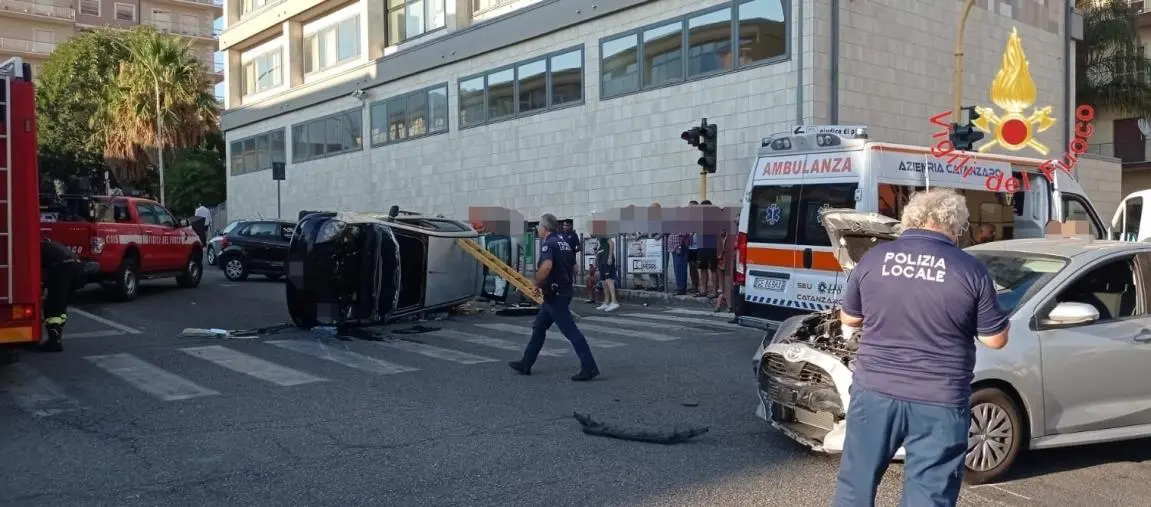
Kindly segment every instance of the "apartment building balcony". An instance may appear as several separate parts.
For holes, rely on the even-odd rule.
[[[1151,167],[1151,138],[1139,141],[1099,143],[1088,147],[1088,152],[1099,155],[1117,158],[1120,160],[1124,168],[1132,168]]]
[[[218,12],[222,12],[223,6],[223,0],[159,0],[177,5],[188,6],[211,7],[215,8]]]
[[[76,21],[76,11],[69,2],[58,0],[0,0],[0,16],[11,16],[25,18],[31,18],[48,21],[71,22]]]
[[[211,21],[206,22],[188,23],[148,17],[141,18],[141,24],[150,25],[160,32],[205,39],[215,39],[218,34]]]
[[[7,37],[0,37],[0,52],[22,56],[42,57],[47,56],[54,51],[57,45],[52,42],[37,42],[32,40]]]
[[[224,81],[224,62],[212,62],[208,67],[208,71],[209,77],[211,77],[214,83],[218,83]]]

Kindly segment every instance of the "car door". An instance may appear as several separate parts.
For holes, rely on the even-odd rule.
[[[159,224],[160,241],[158,245],[158,250],[162,250],[166,265],[171,267],[167,269],[181,269],[187,261],[188,252],[183,236],[184,232],[175,218],[162,206],[153,203],[148,205],[151,209]]]
[[[1053,218],[1061,222],[1074,221],[1089,221],[1091,233],[1096,239],[1106,239],[1106,228],[1103,222],[1098,216],[1094,207],[1086,197],[1086,192],[1070,174],[1061,170],[1055,170],[1054,175],[1052,201],[1054,214]]]
[[[266,262],[269,269],[276,272],[283,272],[287,261],[289,245],[295,228],[295,224],[287,223],[280,223],[278,226],[278,231],[274,239],[269,240]]]
[[[250,270],[263,272],[269,270],[273,246],[281,232],[278,224],[270,222],[254,222],[247,225],[240,233],[242,240],[242,247]]]
[[[140,245],[141,251],[141,269],[145,272],[151,272],[175,269],[176,265],[167,249],[162,247],[167,229],[162,223],[161,216],[157,214],[156,209],[148,203],[136,202],[135,207],[140,221],[141,237]]]
[[[1048,434],[1063,434],[1151,423],[1151,330],[1151,316],[1147,314],[1149,277],[1151,273],[1151,253],[1112,255],[1101,259],[1082,269],[1055,289],[1052,296],[1039,307],[1034,320],[1040,344],[1045,426]],[[1076,302],[1090,304],[1100,312],[1100,318],[1095,322],[1061,327],[1045,319],[1058,302]]]

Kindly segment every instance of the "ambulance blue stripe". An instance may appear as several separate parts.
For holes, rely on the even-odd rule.
[[[764,297],[766,296],[749,295],[745,295],[745,301],[753,303],[769,304],[777,306],[817,311],[828,309],[832,306],[823,304],[790,300]]]

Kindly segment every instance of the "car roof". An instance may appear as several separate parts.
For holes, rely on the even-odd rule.
[[[1017,252],[1029,254],[1052,255],[1070,259],[1079,256],[1092,257],[1103,256],[1111,253],[1122,252],[1136,253],[1145,252],[1151,252],[1151,243],[1069,238],[1038,238],[1034,239],[1025,239],[1003,240],[969,247],[965,250],[973,253],[994,251],[1003,252]]]

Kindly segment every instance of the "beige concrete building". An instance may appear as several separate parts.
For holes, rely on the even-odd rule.
[[[277,212],[277,186],[269,171],[274,162],[286,163],[286,181],[282,182],[283,215],[292,217],[301,209],[385,209],[393,203],[409,209],[463,216],[469,205],[504,205],[532,216],[545,211],[578,219],[615,206],[684,203],[698,195],[697,152],[680,141],[679,134],[705,117],[720,126],[719,171],[709,179],[709,198],[718,205],[739,204],[761,137],[800,124],[868,125],[874,140],[919,145],[932,144],[930,116],[950,108],[954,26],[963,0],[726,0],[279,0],[227,0],[220,49],[226,52],[226,110],[222,122],[229,145],[228,207],[236,217]],[[1055,152],[1069,143],[1073,41],[1065,28],[1071,12],[1062,0],[979,0],[967,28],[964,104],[985,105],[1011,30],[1018,28],[1038,91],[1037,106],[1051,105],[1058,125],[1037,137]],[[1082,165],[1080,175],[1105,217],[1116,207],[1120,190],[1118,163],[1104,157]]]
[[[58,44],[70,38],[80,31],[97,27],[128,27],[141,24],[153,26],[159,31],[181,35],[191,40],[200,60],[206,64],[219,82],[223,79],[223,67],[215,64],[216,45],[214,23],[222,14],[221,0],[0,0],[0,61],[17,55],[33,65],[33,76],[38,75],[39,68]]]
[[[1151,189],[1151,118],[1144,119],[1133,115],[1109,111],[1102,111],[1095,125],[1096,129],[1090,144],[1094,153],[1119,159],[1122,164],[1122,194],[1126,195],[1136,191]],[[1151,41],[1151,1],[1132,0],[1132,4],[1141,11],[1138,20],[1143,47],[1143,52],[1147,53],[1147,41]],[[1143,78],[1151,80],[1151,70],[1142,69]],[[1141,129],[1140,120],[1144,120]]]

